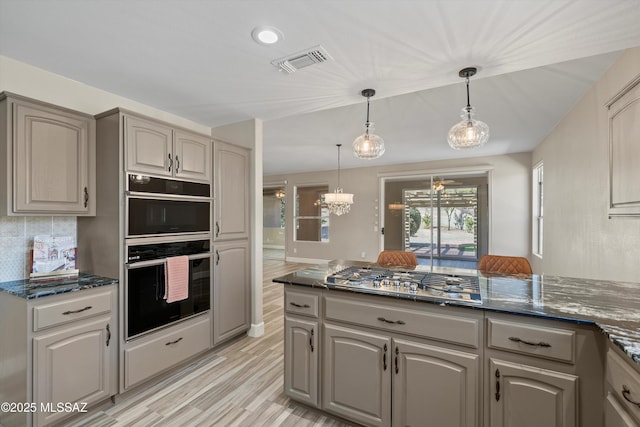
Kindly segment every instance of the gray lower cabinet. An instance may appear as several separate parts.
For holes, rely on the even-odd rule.
[[[15,412],[0,412],[0,424],[5,427],[46,426],[60,422],[65,418],[90,408],[92,404],[103,401],[117,393],[117,336],[118,326],[115,309],[117,302],[116,285],[107,285],[90,289],[27,300],[0,291],[0,358],[3,362],[0,372],[0,401],[35,405],[34,410]]]
[[[401,426],[471,427],[480,425],[479,401],[481,358],[476,354],[403,339],[393,339],[393,389],[392,426]]]
[[[284,353],[285,361],[284,384],[285,393],[296,400],[314,407],[319,407],[318,379],[319,369],[319,338],[320,333],[318,321],[295,316],[287,315],[285,319],[285,349]]]
[[[640,425],[640,372],[632,367],[619,353],[618,349],[611,345],[607,353],[605,373],[605,387],[607,395],[605,401],[605,427],[636,427]]]
[[[250,266],[249,262],[250,258],[249,245],[247,240],[220,242],[214,245],[213,290],[213,339],[214,345],[248,330],[250,323]]]
[[[541,427],[569,427],[578,426],[576,415],[576,406],[578,391],[578,377],[574,375],[556,371],[541,369],[537,367],[504,361],[492,358],[489,362],[489,370],[494,382],[491,395],[490,413],[491,417],[491,427]]]
[[[112,334],[113,320],[111,315],[107,315],[51,333],[37,336],[33,340],[34,380],[34,401],[43,404],[51,404],[51,412],[40,410],[36,412],[34,425],[44,426],[69,414],[59,410],[56,406],[59,403],[88,403],[101,401],[115,393],[115,384],[110,380],[114,369],[111,349],[116,349],[117,341]]]
[[[604,346],[602,334],[590,326],[492,313],[486,313],[487,348],[485,352],[486,374],[485,398],[487,415],[485,425],[489,427],[501,427],[505,426],[530,427],[546,426],[553,427],[601,427],[604,422],[603,408]]]
[[[323,409],[369,426],[386,426],[390,424],[391,416],[391,379],[392,365],[391,338],[383,334],[325,323],[323,345]]]

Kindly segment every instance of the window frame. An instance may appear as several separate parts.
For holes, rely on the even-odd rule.
[[[330,212],[326,207],[322,205],[322,195],[329,192],[329,184],[302,184],[294,186],[294,196],[293,235],[293,242],[299,242],[322,243],[329,243]],[[318,197],[316,201],[318,203],[317,207],[318,215],[300,215],[300,188],[317,189],[317,193]],[[318,220],[320,228],[318,231],[319,240],[300,239],[298,235],[300,227],[300,220]],[[326,228],[326,237],[324,237],[323,228]]]

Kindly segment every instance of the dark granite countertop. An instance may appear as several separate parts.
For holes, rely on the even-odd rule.
[[[418,266],[416,271],[478,276],[482,298],[482,304],[469,304],[462,301],[445,301],[434,298],[417,298],[410,295],[384,293],[388,297],[421,301],[428,303],[466,307],[476,309],[586,324],[596,325],[608,338],[614,344],[630,357],[634,362],[640,364],[640,283],[630,283],[539,275],[527,275],[507,276],[501,275],[485,276],[475,270],[455,269],[438,267]],[[346,289],[326,283],[326,276],[352,265],[365,266],[376,266],[376,264],[338,260],[311,267],[274,279],[276,283],[358,292],[358,288]]]
[[[71,292],[113,284],[117,284],[119,280],[82,273],[80,273],[77,278],[64,278],[31,282],[27,279],[5,282],[0,283],[0,290],[15,296],[26,299],[35,299],[58,294]]]

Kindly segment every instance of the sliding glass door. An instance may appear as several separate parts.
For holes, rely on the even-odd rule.
[[[411,251],[415,253],[421,264],[447,265],[466,267],[474,267],[480,256],[486,252],[488,231],[487,222],[487,173],[481,174],[439,177],[434,176],[418,179],[388,180],[385,185],[384,249]]]

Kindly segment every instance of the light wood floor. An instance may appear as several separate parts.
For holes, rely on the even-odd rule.
[[[349,426],[342,422],[305,406],[291,401],[283,394],[283,296],[282,285],[270,282],[272,278],[300,269],[307,265],[264,259],[263,305],[265,334],[258,338],[243,337],[218,350],[212,352],[197,362],[173,374],[168,378],[143,392],[71,424],[75,427],[138,426]]]

